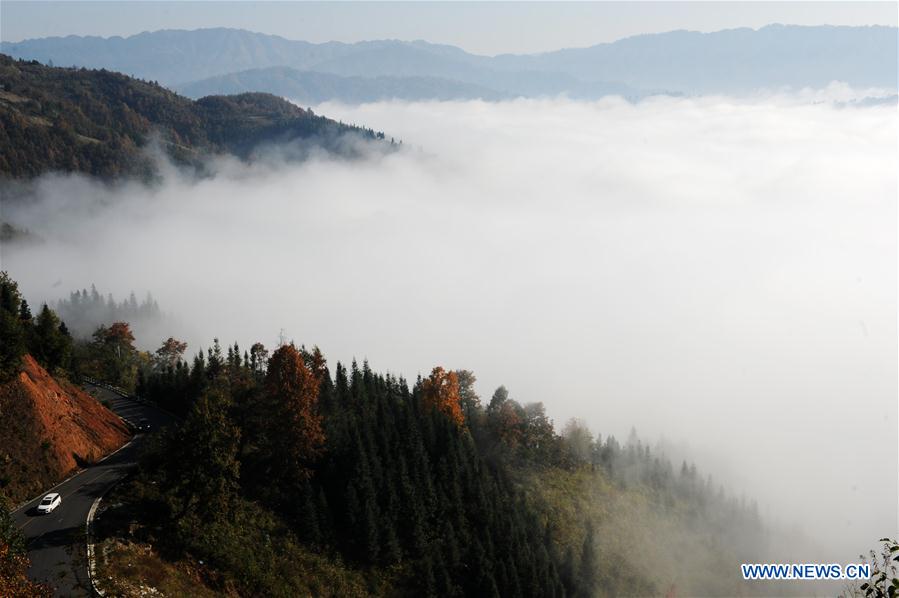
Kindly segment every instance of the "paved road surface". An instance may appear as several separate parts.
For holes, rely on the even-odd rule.
[[[23,506],[12,514],[15,522],[26,537],[31,567],[28,575],[33,579],[51,584],[58,596],[87,596],[91,595],[86,566],[84,530],[87,514],[94,500],[121,479],[135,464],[144,435],[137,435],[130,443],[103,461],[86,469],[53,489],[62,495],[62,504],[51,514],[42,516],[35,514],[35,508],[43,495]],[[87,386],[87,390],[102,400],[108,400],[112,410],[122,417],[134,421],[145,419],[151,424],[152,431],[171,422],[170,416],[135,400],[122,397],[104,388]]]

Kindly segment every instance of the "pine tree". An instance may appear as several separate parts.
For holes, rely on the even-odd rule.
[[[428,598],[437,598],[439,595],[437,581],[435,575],[435,560],[429,552],[423,560],[421,571],[421,583],[424,596]]]
[[[505,402],[508,400],[509,396],[508,390],[504,386],[500,386],[495,391],[488,406],[488,412],[493,413],[498,412]]]
[[[31,349],[36,359],[44,365],[51,372],[58,367],[67,365],[71,351],[71,338],[61,333],[62,324],[56,314],[51,310],[47,304],[43,304],[42,308],[34,324],[33,345]]]
[[[457,377],[459,389],[460,404],[465,420],[466,424],[470,427],[476,426],[482,410],[481,401],[474,388],[474,385],[477,379],[471,371],[465,370],[457,370],[455,373]]]
[[[0,340],[0,382],[14,375],[19,369],[21,357],[26,352],[26,327],[31,325],[24,323],[20,316],[21,307],[23,300],[19,293],[17,283],[10,278],[6,272],[0,272]]]
[[[578,595],[584,598],[592,598],[595,594],[597,586],[597,565],[598,563],[595,545],[594,528],[592,522],[588,521],[586,525],[586,534],[582,548],[580,564],[578,570]]]
[[[230,400],[222,383],[214,383],[199,397],[169,442],[164,494],[169,502],[177,532],[181,538],[189,539],[200,528],[231,514],[231,505],[236,498],[239,486],[240,466],[238,455],[240,432],[229,419]]]
[[[302,506],[297,516],[299,534],[301,538],[313,545],[320,545],[322,541],[322,534],[315,492],[310,481],[304,480],[302,484],[302,489],[301,494]]]
[[[19,317],[22,322],[29,323],[32,321],[32,314],[29,307],[28,303],[26,299],[22,298],[19,313]]]

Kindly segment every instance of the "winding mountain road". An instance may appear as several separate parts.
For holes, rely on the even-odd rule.
[[[61,494],[63,503],[49,515],[36,515],[36,505],[48,490],[12,513],[13,519],[25,536],[31,566],[29,570],[29,578],[51,584],[57,596],[90,596],[92,592],[87,572],[85,526],[87,515],[94,501],[125,476],[129,469],[136,465],[140,447],[146,436],[139,434],[130,442],[101,461],[87,468],[51,489]],[[116,414],[130,421],[148,420],[153,431],[172,422],[172,417],[151,406],[131,398],[125,398],[103,387],[86,385],[86,390],[105,401]]]

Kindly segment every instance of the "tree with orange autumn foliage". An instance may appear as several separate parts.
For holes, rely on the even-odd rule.
[[[184,353],[187,348],[187,343],[178,340],[170,336],[155,353],[153,359],[155,367],[163,370],[166,368],[174,368],[180,360],[181,361]]]
[[[21,598],[40,598],[52,596],[53,592],[47,586],[31,581],[27,576],[29,561],[25,556],[13,553],[5,542],[0,541],[0,596],[7,596]]]
[[[100,341],[126,350],[132,349],[135,338],[127,322],[115,322],[107,328],[102,326],[95,332],[94,337]]]
[[[438,366],[433,369],[429,377],[422,382],[422,391],[425,404],[440,411],[456,424],[461,426],[464,422],[464,415],[461,408],[460,402],[459,381],[456,372],[448,372]]]
[[[29,561],[25,553],[25,545],[24,538],[13,522],[5,499],[0,495],[0,596],[4,596],[28,598],[36,598],[54,595],[48,586],[31,581],[27,576]]]
[[[289,486],[307,479],[311,476],[311,466],[322,452],[325,440],[321,416],[318,411],[319,376],[308,368],[300,351],[293,344],[282,346],[273,353],[269,361],[265,379],[265,401],[269,410],[270,427],[267,431],[268,439],[266,450],[271,469],[271,475]]]

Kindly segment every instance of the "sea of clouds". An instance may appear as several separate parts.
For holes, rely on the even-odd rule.
[[[897,114],[895,104],[862,108],[844,104],[855,96],[838,84],[826,90],[742,98],[651,98],[635,104],[612,97],[595,102],[541,100],[321,105],[315,112],[382,130],[403,142],[402,150],[352,162],[320,156],[297,165],[282,161],[276,152],[253,166],[222,158],[210,166],[215,175],[201,179],[165,164],[158,184],[101,184],[79,176],[47,176],[38,181],[27,202],[6,201],[3,218],[40,236],[44,243],[3,247],[2,262],[33,304],[91,284],[120,296],[151,291],[165,310],[175,312],[185,327],[140,340],[148,349],[169,335],[186,338],[193,352],[216,336],[227,342],[276,344],[281,337],[320,346],[331,361],[368,358],[373,368],[414,378],[435,365],[474,370],[485,401],[500,383],[520,402],[543,401],[557,423],[579,416],[601,434],[625,437],[633,425],[643,438],[677,447],[703,470],[760,502],[761,514],[779,525],[797,525],[820,542],[820,554],[795,554],[795,560],[847,561],[897,529]]]

